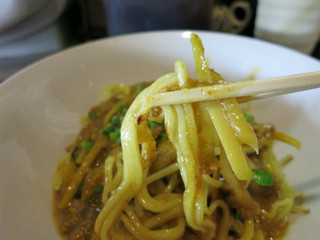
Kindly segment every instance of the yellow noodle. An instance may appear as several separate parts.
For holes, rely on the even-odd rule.
[[[288,155],[284,157],[279,161],[281,168],[285,167],[287,165],[293,160],[293,156],[290,154],[288,154]]]
[[[249,167],[244,155],[242,148],[236,136],[235,136],[232,128],[227,120],[227,116],[225,114],[221,105],[218,101],[212,101],[206,103],[207,108],[215,127],[216,128],[222,144],[227,156],[229,162],[236,176],[241,180],[248,180],[252,179],[253,175],[252,171]]]
[[[165,193],[169,193],[173,191],[173,189],[177,187],[179,183],[178,174],[176,171],[175,173],[170,176],[170,179],[164,191]]]
[[[156,227],[160,227],[161,226],[170,220],[175,219],[184,215],[183,209],[181,204],[178,204],[178,205],[171,209],[167,211],[162,212],[148,219],[144,222],[143,223],[144,226],[150,229],[152,229]]]
[[[94,145],[84,160],[71,182],[66,190],[66,192],[58,206],[59,209],[64,209],[68,204],[73,197],[76,191],[79,184],[85,175],[85,174],[96,157],[100,151],[102,146],[101,145],[101,137]]]
[[[179,170],[178,164],[176,163],[174,163],[166,167],[165,168],[158,171],[147,177],[146,182],[148,184],[158,180],[175,172],[178,170]]]
[[[120,223],[122,226],[122,224],[121,220],[117,220],[110,229],[108,236],[109,239],[130,240],[137,240],[137,238],[133,236],[130,232],[127,231],[126,232],[124,227],[120,226]]]
[[[203,176],[202,176],[205,182],[210,185],[214,187],[218,188],[222,186],[222,182],[209,176],[209,175],[204,174]]]
[[[302,148],[301,147],[301,145],[300,141],[282,132],[277,131],[273,133],[273,138],[280,141],[284,142],[293,146],[298,149]]]
[[[292,205],[291,212],[300,213],[298,212],[303,212],[307,213],[310,212],[310,208],[306,207],[307,206],[294,205],[293,207]]]
[[[158,197],[156,198],[152,198],[149,194],[146,185],[144,184],[141,188],[140,192],[137,194],[137,198],[141,204],[145,209],[156,213],[166,211],[179,205],[180,205],[182,200],[180,195],[178,194],[169,193],[156,196]]]
[[[102,201],[105,203],[109,198],[110,197],[109,194],[112,190],[113,188],[113,171],[114,163],[116,159],[116,157],[112,155],[113,156],[108,156],[105,161],[105,177],[106,181],[104,187],[102,197]]]
[[[79,153],[75,161],[78,165],[81,165],[85,158],[88,153],[88,152],[87,150],[82,148]]]
[[[249,146],[258,153],[258,142],[256,136],[253,131],[252,127],[247,123],[245,119],[241,109],[236,99],[235,98],[231,98],[229,99],[225,99],[223,103],[223,105],[226,111],[228,117],[235,133],[237,137],[241,144],[245,144]]]
[[[191,150],[190,142],[184,137],[179,137],[184,135],[188,130],[186,123],[186,114],[184,108],[180,104],[175,107],[177,113],[178,125],[178,133],[179,135],[178,142],[174,144],[177,150],[178,155],[177,160],[179,164],[180,169],[185,169],[186,174],[184,180],[185,189],[183,197],[183,204],[184,206],[186,219],[188,224],[194,228],[200,231],[205,231],[205,229],[196,222],[195,216],[196,210],[194,192],[195,194],[197,185],[196,175],[198,170],[195,165],[197,164],[195,153],[194,154]],[[181,146],[186,146],[182,150]]]
[[[256,240],[264,240],[265,239],[263,233],[260,229],[255,229],[253,239]]]
[[[254,223],[252,219],[247,219],[245,222],[245,224],[243,232],[241,237],[240,240],[249,240],[253,238],[254,232]]]
[[[222,215],[222,219],[220,224],[220,228],[218,234],[218,239],[227,239],[228,237],[228,235],[229,229],[233,221],[232,220],[230,214],[229,208],[225,202],[221,200],[216,200],[212,202],[206,211],[206,212],[208,215],[212,215],[216,210],[218,207],[222,209],[223,214]]]
[[[140,239],[160,240],[163,239],[163,240],[170,239],[177,239],[182,236],[184,231],[185,223],[184,219],[182,217],[178,217],[176,226],[171,228],[165,229],[154,230],[150,230],[144,227],[140,222],[132,210],[128,207],[124,210],[128,216],[128,217],[123,214],[122,213],[121,218],[123,222],[129,231],[134,235]]]

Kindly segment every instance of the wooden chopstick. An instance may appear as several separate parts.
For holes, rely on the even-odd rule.
[[[226,98],[237,97],[241,102],[275,96],[285,94],[307,90],[320,87],[320,71],[313,72],[277,77],[255,80],[251,80],[208,86],[200,87],[189,89],[185,89],[169,92],[161,93],[153,95],[150,99],[152,106],[157,106],[166,105],[187,103],[212,100],[216,100]]]

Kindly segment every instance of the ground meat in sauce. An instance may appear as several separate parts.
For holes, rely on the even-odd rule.
[[[102,149],[97,156],[88,172],[86,174],[73,199],[65,209],[61,210],[57,207],[63,196],[61,191],[54,192],[53,207],[53,213],[56,223],[58,229],[63,238],[73,240],[80,239],[97,240],[100,238],[94,234],[94,227],[95,221],[102,207],[102,189],[104,182],[104,162],[110,151],[121,151],[120,145],[116,142],[110,142],[107,137],[106,137],[101,140]],[[80,142],[85,139],[93,143],[101,134],[104,125],[105,117],[113,107],[119,105],[123,98],[123,96],[116,95],[107,101],[91,108],[90,113],[94,112],[95,119],[89,119],[88,123],[80,132],[74,142],[70,146],[66,148],[66,151],[71,154],[72,160],[74,161],[80,153]],[[135,96],[137,89],[142,87],[146,87],[147,83],[131,86],[130,90],[133,97],[129,97],[127,104],[131,104]],[[71,163],[75,169],[80,166],[75,162]]]

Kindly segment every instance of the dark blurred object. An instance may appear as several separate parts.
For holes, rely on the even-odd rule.
[[[107,34],[107,29],[106,25],[104,7],[103,0],[76,0],[78,3],[80,11],[81,17],[81,26],[80,33],[84,40],[96,39],[98,38],[105,37]]]
[[[320,42],[319,40],[312,54],[313,57],[320,59]]]
[[[212,12],[212,0],[134,0],[104,0],[108,33],[110,36],[134,32],[156,30],[173,29],[210,29]]]
[[[255,18],[256,16],[257,0],[215,0],[214,3],[213,9],[212,26],[212,30],[217,31],[245,35],[249,36],[253,36]]]

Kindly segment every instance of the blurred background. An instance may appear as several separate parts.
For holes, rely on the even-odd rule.
[[[316,58],[320,59],[319,35],[320,31],[320,0],[201,0],[53,0],[7,0],[2,2],[2,6],[0,10],[0,83],[22,68],[49,55],[79,44],[106,37],[141,31],[171,29],[198,29],[225,32],[259,38],[284,45]]]

